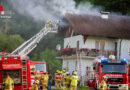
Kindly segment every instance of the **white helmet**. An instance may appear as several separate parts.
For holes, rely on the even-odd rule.
[[[39,80],[35,80],[35,83],[38,84],[39,84]]]
[[[110,55],[109,58],[110,60],[114,60],[115,58],[115,56],[114,55]]]

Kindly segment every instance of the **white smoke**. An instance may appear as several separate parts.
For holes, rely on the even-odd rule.
[[[43,20],[45,21],[49,19],[53,21],[57,20],[61,18],[67,13],[83,14],[90,14],[99,15],[100,13],[99,14],[100,9],[98,8],[93,8],[93,7],[90,3],[80,4],[77,8],[76,5],[75,1],[71,0],[8,0],[9,4],[11,4],[15,10],[16,9],[20,14],[27,16],[26,15],[33,17],[35,21],[43,21]]]

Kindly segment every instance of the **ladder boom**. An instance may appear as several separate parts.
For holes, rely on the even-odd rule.
[[[28,40],[21,45],[10,54],[15,55],[27,55],[28,54],[35,48],[42,38],[43,37],[49,33],[50,32],[57,33],[58,27],[58,25],[59,21],[57,24],[53,24],[50,22],[44,25],[46,26],[40,30],[39,33],[38,33]]]

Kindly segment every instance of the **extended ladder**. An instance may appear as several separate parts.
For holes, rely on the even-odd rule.
[[[58,22],[55,24],[54,24],[50,22],[50,23],[45,24],[45,25],[44,29],[43,27],[41,31],[28,40],[21,45],[10,54],[15,55],[27,55],[28,54],[35,48],[42,38],[43,37],[49,33],[49,32],[56,33],[57,33],[58,27],[59,22]]]
[[[84,85],[83,84],[82,71],[82,64],[81,60],[82,62],[81,57],[80,50],[77,51],[77,56],[78,68],[80,77],[80,81],[81,79],[80,85]]]

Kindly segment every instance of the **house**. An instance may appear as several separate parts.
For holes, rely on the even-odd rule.
[[[91,78],[91,76],[93,77],[92,67],[91,67],[96,56],[104,56],[108,57],[110,55],[115,55],[116,57],[116,59],[126,58],[126,59],[130,60],[130,17],[124,16],[109,16],[109,18],[107,19],[103,19],[99,16],[82,15],[72,14],[68,14],[67,13],[66,18],[68,21],[70,26],[69,26],[64,39],[64,47],[60,52],[60,57],[61,57],[63,61],[63,66],[61,67],[68,69],[68,71],[72,73],[73,70],[77,70],[79,76],[83,78],[81,79],[85,80],[86,77]],[[88,77],[88,73],[89,71],[89,75]]]

